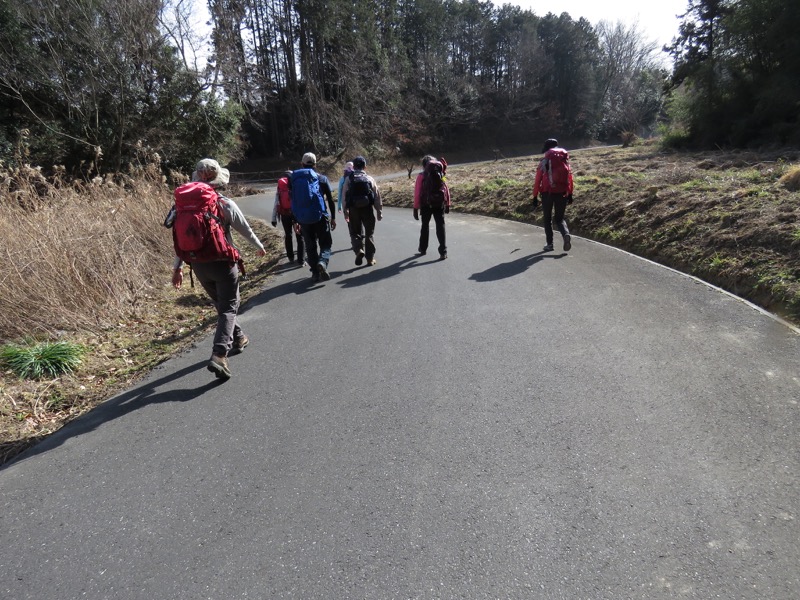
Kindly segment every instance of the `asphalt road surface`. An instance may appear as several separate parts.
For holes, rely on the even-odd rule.
[[[159,367],[151,376],[40,444],[0,472],[0,599],[432,599],[436,598],[595,599],[659,598],[792,599],[800,598],[800,442],[800,334],[746,303],[688,277],[607,247],[575,237],[572,252],[541,253],[545,238],[539,227],[473,216],[448,215],[449,259],[438,261],[433,232],[431,253],[416,257],[418,227],[409,210],[387,209],[377,229],[377,266],[355,267],[343,221],[335,232],[330,282],[313,284],[306,269],[287,267],[240,314],[252,344],[230,361],[235,377],[219,385],[206,369],[211,339]],[[241,201],[249,214],[262,199]]]

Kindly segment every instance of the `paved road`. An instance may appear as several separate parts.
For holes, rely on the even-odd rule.
[[[377,232],[378,266],[355,268],[343,229],[336,230],[331,282],[312,284],[303,270],[287,268],[243,311],[242,321],[253,342],[244,353],[231,359],[234,379],[217,385],[205,369],[211,340],[167,363],[138,385],[52,437],[0,472],[0,598],[6,599],[473,598],[654,598],[795,599],[800,597],[799,407],[800,389],[800,334],[750,306],[687,277],[598,244],[575,238],[572,252],[542,254],[543,234],[537,227],[478,217],[449,216],[450,258],[415,257],[417,227],[407,210],[389,209]]]

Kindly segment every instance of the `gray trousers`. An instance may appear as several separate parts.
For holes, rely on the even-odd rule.
[[[226,356],[230,350],[234,340],[242,337],[243,333],[237,322],[237,314],[240,302],[238,265],[223,260],[205,263],[193,263],[192,268],[195,275],[213,302],[218,315],[212,350],[215,355]]]
[[[361,208],[351,207],[349,213],[350,218],[349,227],[351,238],[352,249],[356,254],[363,249],[367,260],[372,259],[376,251],[374,240],[374,232],[376,224],[376,218],[372,205]]]

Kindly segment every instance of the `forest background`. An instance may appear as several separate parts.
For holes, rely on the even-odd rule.
[[[188,171],[199,156],[215,156],[225,165],[255,158],[291,156],[310,150],[334,159],[362,152],[374,161],[467,147],[483,151],[532,144],[552,135],[575,142],[617,142],[624,136],[661,134],[669,145],[740,146],[795,144],[800,140],[800,5],[794,0],[689,0],[678,34],[667,50],[674,63],[666,70],[661,50],[633,25],[573,19],[568,13],[538,15],[515,6],[468,0],[367,0],[357,3],[328,0],[207,0],[211,19],[201,36],[195,25],[194,0],[35,0],[25,3],[0,0],[0,158],[6,166],[35,165],[50,173],[61,168],[70,178],[125,173],[143,151],[158,153],[163,172]]]
[[[537,222],[529,195],[533,157],[545,137],[557,136],[569,149],[622,142],[634,147],[572,152],[579,190],[569,223],[576,234],[622,247],[696,275],[800,322],[800,164],[800,4],[795,0],[689,0],[678,34],[667,50],[673,62],[665,69],[660,49],[634,26],[573,19],[568,13],[545,15],[474,0],[367,1],[346,4],[337,0],[209,0],[208,45],[193,28],[193,4],[183,0],[0,0],[0,228],[0,253],[6,265],[0,283],[0,464],[131,383],[141,374],[192,342],[214,322],[213,310],[201,293],[176,294],[168,287],[171,243],[161,224],[175,184],[186,180],[198,158],[212,156],[241,176],[244,171],[293,167],[304,151],[314,151],[330,175],[357,152],[369,156],[371,172],[418,163],[422,153],[496,161],[449,172],[457,210]],[[54,342],[84,349],[78,372],[21,378],[5,359]],[[253,223],[270,252],[265,260],[248,256],[252,274],[242,293],[255,294],[279,263],[281,241],[267,225]],[[398,182],[384,190],[391,204],[408,206],[411,191]],[[636,138],[653,136],[646,144],[635,145]],[[238,186],[227,195],[249,192]]]

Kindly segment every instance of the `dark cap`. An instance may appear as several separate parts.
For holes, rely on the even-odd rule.
[[[542,151],[543,153],[550,149],[551,149],[558,146],[558,142],[557,140],[553,138],[548,138],[544,143]]]

